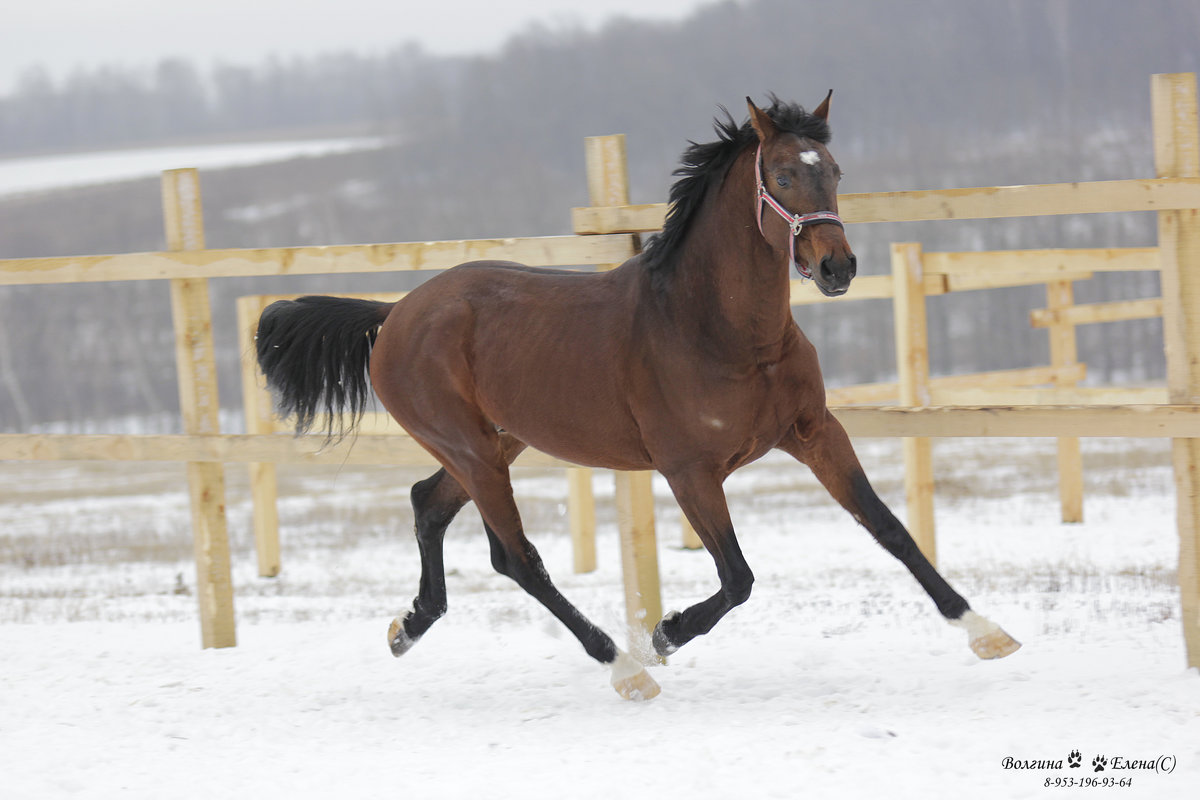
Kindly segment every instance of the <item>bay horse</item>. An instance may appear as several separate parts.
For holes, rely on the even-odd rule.
[[[579,465],[620,470],[659,470],[683,511],[716,563],[721,589],[704,601],[665,616],[653,629],[652,647],[664,657],[703,633],[750,596],[754,577],[738,545],[722,486],[729,474],[777,447],[807,465],[836,501],[910,571],[948,621],[967,630],[969,645],[980,658],[1004,657],[1021,646],[998,626],[975,612],[924,557],[907,531],[873,490],[841,425],[828,409],[816,351],[792,318],[789,303],[790,269],[813,281],[827,297],[846,293],[857,267],[837,211],[838,166],[828,149],[830,92],[812,113],[774,98],[765,111],[748,99],[749,122],[716,119],[717,141],[687,148],[663,229],[642,252],[610,272],[535,269],[511,262],[473,261],[442,272],[394,304],[317,296],[277,302],[263,311],[257,331],[257,359],[283,415],[295,415],[298,435],[324,417],[330,438],[352,432],[373,390],[386,409],[443,467],[410,491],[423,574],[412,608],[392,621],[387,637],[392,654],[402,656],[447,610],[442,541],[448,524],[468,501],[474,501],[483,519],[493,566],[546,606],[578,639],[589,656],[611,668],[611,683],[624,698],[649,699],[660,689],[644,668],[558,592],[524,531],[510,483],[509,465],[528,446]]]

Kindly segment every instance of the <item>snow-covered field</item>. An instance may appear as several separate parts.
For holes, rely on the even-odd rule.
[[[182,168],[216,169],[288,160],[294,158],[381,147],[387,141],[380,137],[346,137],[342,138],[171,146],[11,158],[0,158],[0,198],[18,194],[105,183],[156,176],[164,170]]]
[[[401,469],[296,469],[283,472],[283,574],[274,580],[256,577],[243,469],[228,469],[239,646],[201,651],[182,470],[176,465],[0,464],[0,797],[592,798],[631,797],[1043,798],[1068,790],[1088,796],[1175,798],[1200,797],[1200,673],[1185,669],[1175,575],[1178,555],[1168,451],[1165,442],[1086,440],[1086,523],[1059,523],[1051,441],[937,442],[939,554],[943,572],[974,604],[1025,644],[1003,662],[978,662],[901,567],[831,503],[804,468],[774,456],[735,475],[726,486],[743,548],[758,578],[752,600],[651,673],[664,689],[653,702],[626,703],[609,688],[607,675],[542,608],[490,568],[486,541],[470,508],[451,529],[446,548],[451,611],[410,653],[395,661],[384,644],[387,624],[416,591],[419,569],[406,494],[415,472]],[[559,586],[591,618],[623,639],[623,609],[610,480],[598,473],[600,570],[572,575],[560,472],[519,472],[516,489],[528,529]],[[661,488],[659,560],[666,608],[693,603],[717,587],[711,558],[678,548],[677,517]],[[880,492],[902,513],[898,442],[863,441],[859,451]],[[1132,761],[1163,769],[1119,769]]]

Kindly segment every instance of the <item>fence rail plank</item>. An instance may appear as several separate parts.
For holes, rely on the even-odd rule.
[[[1132,405],[1128,406],[934,406],[923,408],[886,407],[849,407],[832,409],[851,435],[865,437],[918,436],[931,437],[1109,437],[1132,438],[1195,437],[1200,430],[1200,406],[1182,405]]]
[[[1071,273],[1109,272],[1118,271],[1157,271],[1159,266],[1158,248],[1154,247],[1131,248],[1039,249],[924,253],[927,270],[952,276],[973,275],[992,275],[1016,272],[1063,280]]]
[[[1051,383],[1059,379],[1078,381],[1086,376],[1085,364],[1074,364],[1064,367],[1050,366],[1014,369],[930,378],[932,405],[953,405],[952,400],[946,399],[947,393],[969,388],[981,389],[1028,386]],[[899,396],[899,383],[858,384],[827,389],[827,402],[833,406],[895,402]]]
[[[1057,308],[1036,309],[1030,312],[1030,325],[1036,328],[1047,328],[1059,325],[1073,326],[1086,324],[1156,318],[1161,317],[1163,312],[1163,303],[1161,298],[1150,298],[1141,300],[1121,301],[1076,305]]]
[[[632,237],[621,235],[590,237],[566,235],[542,237],[252,249],[215,249],[186,252],[164,252],[0,260],[0,285],[71,283],[109,281],[360,273],[444,269],[468,261],[490,259],[517,261],[535,267],[620,263],[635,254]]]
[[[838,197],[839,214],[848,223],[898,222],[1036,216],[1200,208],[1200,178],[1163,178],[1050,184],[845,194]],[[577,233],[602,234],[649,232],[661,229],[668,207],[666,203],[606,207],[577,207],[572,210],[574,229]]]
[[[412,439],[388,435],[362,435],[328,445],[322,436],[227,434],[173,434],[151,435],[101,434],[0,434],[0,460],[74,461],[79,460],[113,461],[249,463],[271,461],[296,464],[429,466],[437,463]],[[833,411],[852,436],[880,438],[911,437],[1035,437],[1200,438],[1200,405],[1147,405],[890,407],[870,406],[833,407]],[[562,468],[575,465],[531,449],[518,458],[514,467]]]
[[[1,434],[0,439],[0,460],[74,461],[81,460],[116,461],[243,463],[268,462],[316,465],[365,465],[436,466],[437,462],[410,437],[391,435],[360,435],[332,444],[319,435],[296,437],[285,434],[220,434],[202,435],[174,434],[151,435],[99,434]],[[517,458],[516,467],[568,467],[573,465],[530,449]]]

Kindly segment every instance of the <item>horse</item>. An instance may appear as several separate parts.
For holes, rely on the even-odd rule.
[[[716,563],[720,587],[711,597],[658,620],[650,640],[664,658],[714,627],[727,612],[750,598],[754,576],[739,547],[721,484],[732,472],[777,448],[806,464],[833,498],[915,577],[945,619],[967,631],[969,647],[982,659],[1004,657],[1021,645],[976,611],[945,581],[870,485],[843,427],[829,411],[817,353],[791,315],[788,286],[793,269],[830,297],[846,293],[857,271],[837,208],[838,165],[828,149],[831,90],[813,112],[772,96],[765,110],[748,98],[749,120],[738,125],[728,111],[713,121],[718,140],[686,148],[662,231],[642,251],[610,272],[538,269],[502,261],[467,262],[440,273],[394,303],[310,296],[271,304],[260,316],[256,340],[258,362],[283,416],[295,415],[298,436],[323,418],[330,438],[352,433],[373,391],[387,411],[442,467],[412,487],[411,498],[422,569],[418,593],[410,608],[389,624],[388,643],[394,656],[404,655],[447,610],[442,544],[446,527],[469,500],[482,516],[493,567],[538,600],[574,634],[590,657],[610,668],[612,686],[626,699],[650,699],[660,690],[643,666],[559,593],[524,531],[510,482],[509,465],[528,446],[584,467],[657,471],[665,477],[679,505]]]

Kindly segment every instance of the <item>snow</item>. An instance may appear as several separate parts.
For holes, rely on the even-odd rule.
[[[216,169],[288,160],[294,158],[378,148],[387,143],[383,137],[344,137],[338,138],[175,146],[0,159],[0,197],[79,186],[83,186],[156,176],[164,170],[180,168]]]
[[[947,578],[984,614],[1024,643],[1023,650],[1002,661],[980,662],[968,650],[965,633],[944,623],[908,574],[832,503],[802,467],[775,455],[733,476],[726,487],[743,550],[757,577],[751,600],[651,672],[663,693],[645,704],[622,701],[609,685],[609,676],[547,612],[492,569],[476,515],[468,508],[446,538],[450,613],[398,661],[387,652],[386,626],[411,603],[420,571],[405,499],[412,472],[393,469],[298,469],[282,475],[283,573],[273,580],[256,577],[242,470],[228,469],[239,646],[200,650],[182,470],[175,467],[0,464],[0,764],[4,797],[288,797],[587,798],[636,797],[1042,798],[1047,779],[1133,779],[1109,797],[1191,798],[1200,786],[1200,673],[1185,668],[1175,573],[1178,559],[1169,453],[1164,442],[1085,440],[1086,522],[1059,523],[1051,442],[937,441],[939,561]],[[588,616],[626,644],[611,480],[597,473],[599,570],[573,575],[561,472],[518,472],[515,490],[533,540],[560,588]],[[716,590],[715,569],[708,555],[679,549],[677,519],[660,480],[659,555],[665,608],[681,608]],[[865,441],[858,448],[877,487],[902,516],[898,443]],[[1175,772],[1091,770],[1100,754],[1110,760],[1175,758]],[[1004,759],[1064,761],[1080,750],[1084,767],[1005,769]],[[631,653],[646,655],[646,637],[634,637]]]

